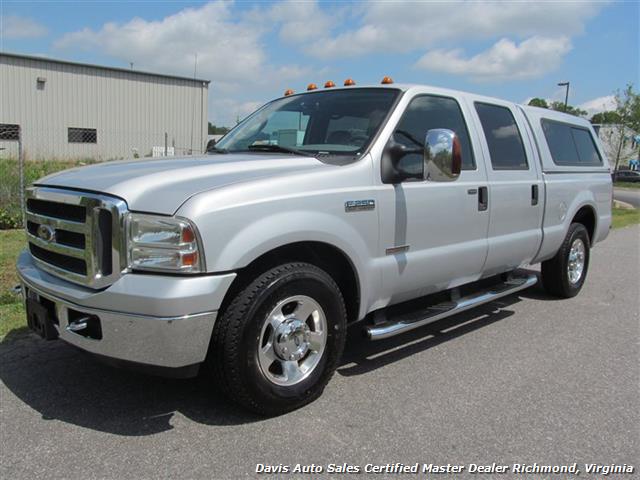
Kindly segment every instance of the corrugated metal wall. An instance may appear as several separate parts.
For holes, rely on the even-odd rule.
[[[26,159],[73,159],[86,158],[102,160],[150,155],[154,146],[165,146],[165,132],[168,137],[168,146],[174,146],[176,155],[202,152],[207,140],[207,116],[208,86],[206,82],[147,74],[133,71],[123,71],[0,54],[0,124],[20,124]],[[68,134],[69,127],[96,129],[96,143],[69,143]],[[2,142],[7,154],[13,147]]]

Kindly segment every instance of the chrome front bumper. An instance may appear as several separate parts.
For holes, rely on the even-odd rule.
[[[218,310],[226,292],[236,274],[196,277],[181,277],[127,274],[105,290],[94,291],[57,278],[36,267],[30,254],[24,251],[18,259],[17,270],[21,280],[23,296],[29,292],[54,303],[59,338],[83,350],[105,357],[157,367],[180,368],[204,362]],[[102,333],[101,340],[89,338],[70,328],[70,313],[99,317]]]

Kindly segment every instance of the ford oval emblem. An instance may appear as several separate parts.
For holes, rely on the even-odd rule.
[[[55,230],[51,227],[48,225],[42,224],[38,227],[37,232],[37,236],[41,239],[48,242],[52,242],[54,240],[55,236]]]

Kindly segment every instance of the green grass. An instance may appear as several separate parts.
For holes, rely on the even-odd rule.
[[[0,184],[0,229],[18,228],[21,224],[20,199],[20,186],[19,165],[17,159],[0,158],[0,177],[2,181]],[[85,165],[94,162],[90,160],[62,161],[58,160],[36,160],[24,162],[24,174],[25,186],[29,185],[40,178],[53,173],[78,166]]]
[[[623,188],[640,189],[640,182],[615,182],[614,185],[615,188]]]
[[[628,209],[614,208],[612,214],[613,212],[612,227],[615,228],[620,228],[625,227],[631,225],[640,223],[640,209]]]
[[[26,330],[26,319],[21,297],[12,293],[12,288],[19,283],[15,267],[16,259],[19,253],[25,247],[25,236],[22,230],[5,230],[0,232],[0,342],[10,333],[16,334]]]

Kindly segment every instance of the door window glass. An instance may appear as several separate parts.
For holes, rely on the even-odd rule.
[[[496,105],[481,103],[476,103],[475,107],[481,122],[488,146],[491,159],[492,168],[495,170],[528,170],[528,165],[523,142],[518,128],[512,113],[508,108]]]
[[[464,118],[457,101],[451,98],[436,96],[422,95],[414,98],[405,111],[393,135],[394,141],[412,149],[423,148],[428,130],[442,128],[454,131],[460,140],[462,153],[462,170],[475,170],[475,163],[472,151],[468,132]],[[408,172],[418,174],[423,171],[424,157],[422,153],[413,153],[405,156],[401,161],[401,167]]]

